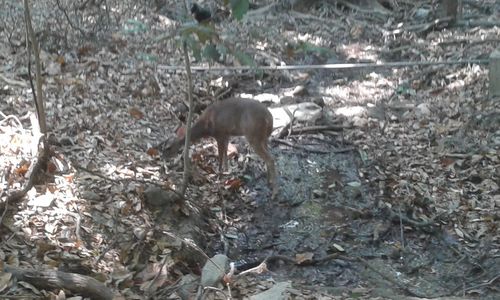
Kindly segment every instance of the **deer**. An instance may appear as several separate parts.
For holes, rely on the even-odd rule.
[[[219,101],[208,106],[202,113],[191,128],[191,143],[197,143],[201,138],[213,137],[217,143],[219,167],[219,173],[228,169],[227,154],[227,150],[230,137],[235,136],[244,136],[249,144],[265,163],[267,171],[267,176],[272,192],[272,199],[275,199],[278,193],[277,176],[275,161],[268,148],[268,141],[273,129],[273,117],[265,105],[256,100],[241,98],[230,98],[230,99]],[[165,157],[170,157],[176,154],[185,144],[185,136],[182,132],[177,138],[163,149]]]

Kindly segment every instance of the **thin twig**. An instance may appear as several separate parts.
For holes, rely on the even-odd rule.
[[[213,291],[217,293],[220,293],[225,296],[223,297],[226,299],[231,299],[222,289],[213,287],[204,287],[203,290],[203,295],[205,295],[205,292],[208,291]]]
[[[417,66],[455,65],[458,64],[489,64],[489,59],[467,59],[465,60],[435,61],[396,62],[361,63],[346,63],[332,64],[310,65],[299,65],[277,66],[258,66],[254,67],[248,66],[236,66],[232,67],[222,66],[214,67],[194,66],[190,67],[192,71],[218,72],[233,71],[250,71],[257,72],[265,70],[269,70],[273,71],[280,70],[306,70],[325,69],[329,70],[346,69],[361,69],[384,68],[403,68]],[[175,66],[159,65],[157,69],[165,71],[178,71],[186,68],[183,66]]]
[[[490,285],[499,279],[500,279],[500,274],[498,274],[486,282],[469,287],[464,289],[466,291],[474,290],[478,288]]]
[[[191,128],[193,117],[194,112],[192,78],[191,69],[188,51],[187,42],[183,40],[183,48],[185,64],[185,68],[187,76],[187,87],[189,107],[188,117],[187,119],[185,137],[185,143],[183,152],[184,162],[184,169],[183,180],[181,188],[181,193],[184,197],[186,191],[191,172],[190,168],[189,151],[189,147],[191,140]]]
[[[72,23],[71,19],[67,13],[66,9],[61,6],[60,0],[56,0],[56,4],[60,11],[62,11],[66,19],[66,20],[70,26],[72,28],[78,31],[82,34],[83,37],[87,37],[87,33],[82,29],[78,27]],[[108,5],[106,5],[106,9],[108,9]]]
[[[17,123],[18,126],[21,127],[22,130],[24,130],[22,124],[17,116],[13,115],[9,115],[7,116],[0,112],[0,116],[1,114],[4,118],[4,119],[0,121],[0,125],[2,125],[2,124],[10,119],[14,119]]]
[[[13,86],[17,86],[22,88],[26,88],[27,86],[27,85],[24,81],[20,81],[12,79],[10,79],[6,77],[1,74],[0,75],[0,80],[5,82],[7,84]]]

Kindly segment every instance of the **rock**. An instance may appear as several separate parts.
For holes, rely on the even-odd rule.
[[[500,195],[497,195],[493,196],[493,202],[494,202],[496,207],[499,208],[500,208]]]
[[[198,281],[199,280],[198,276],[193,275],[191,274],[187,274],[182,277],[179,283],[179,288],[177,291],[178,296],[183,300],[195,299],[194,298],[195,294],[196,294]]]
[[[492,136],[491,140],[494,145],[500,145],[500,130],[497,134]]]
[[[415,18],[418,19],[425,19],[429,16],[430,10],[425,8],[418,8],[415,13]]]
[[[306,87],[302,85],[297,85],[292,92],[292,94],[294,97],[306,95],[308,93]]]
[[[285,108],[292,114],[294,119],[298,121],[307,122],[313,122],[319,118],[322,114],[322,108],[316,104],[311,102],[305,102],[303,103],[289,105],[281,107],[273,108],[269,108],[269,110],[273,116],[273,124],[274,128],[285,126],[290,123],[291,119]]]
[[[335,110],[335,114],[337,115],[341,115],[347,117],[362,116],[367,114],[367,109],[361,106],[350,106],[348,107],[342,107]]]
[[[426,103],[420,103],[416,108],[416,113],[418,117],[426,117],[430,116],[431,112]]]
[[[268,290],[250,297],[251,300],[266,300],[271,299],[276,300],[285,299],[285,297],[284,292],[285,292],[287,288],[291,288],[291,283],[289,282],[277,282],[273,287]]]
[[[253,99],[258,101],[260,102],[264,102],[279,103],[279,96],[274,94],[268,93],[264,93],[256,95],[248,94],[240,94],[240,97],[245,98]]]
[[[326,196],[326,192],[322,190],[318,189],[314,189],[313,192],[314,199],[315,198],[325,198]]]
[[[43,207],[49,207],[52,203],[55,198],[53,194],[52,193],[48,193],[37,196],[36,195],[33,187],[28,194],[30,197],[30,199],[27,204],[28,206]]]
[[[229,258],[226,256],[221,254],[217,254],[207,261],[202,270],[202,273],[200,283],[203,287],[217,287],[227,270],[229,265]]]

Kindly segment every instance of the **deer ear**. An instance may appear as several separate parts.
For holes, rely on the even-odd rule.
[[[186,132],[185,126],[179,126],[176,130],[176,134],[177,138],[183,138],[185,136],[185,132]]]

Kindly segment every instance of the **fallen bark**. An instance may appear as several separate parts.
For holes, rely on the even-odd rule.
[[[69,273],[52,270],[39,270],[19,268],[5,265],[3,271],[11,274],[19,280],[25,281],[40,289],[62,289],[71,291],[71,293],[81,295],[92,299],[105,300],[112,300],[114,296],[112,291],[102,283],[91,277],[73,273]]]

